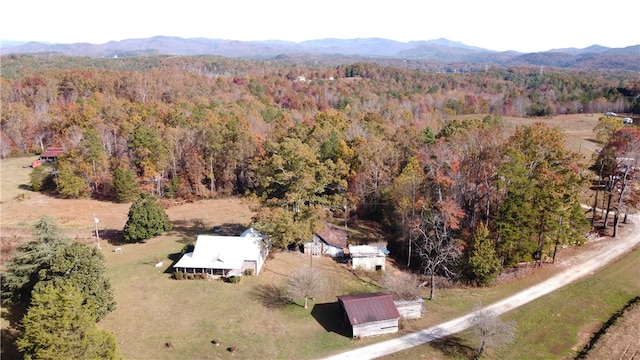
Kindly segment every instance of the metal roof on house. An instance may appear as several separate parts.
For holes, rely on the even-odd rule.
[[[385,253],[378,247],[367,245],[349,245],[348,249],[350,254],[352,258],[355,257],[384,257]]]
[[[56,157],[64,151],[64,149],[62,148],[55,148],[51,147],[53,148],[47,148],[40,156],[40,158],[45,158]]]
[[[194,268],[217,269],[239,269],[244,261],[258,261],[261,255],[262,239],[250,236],[222,236],[198,235],[196,243],[193,252],[185,254],[181,258],[174,266],[174,268]]]
[[[357,325],[372,322],[396,319],[401,317],[393,300],[390,294],[382,293],[368,293],[338,296],[338,300],[344,308],[351,325]]]
[[[326,223],[323,230],[315,233],[318,237],[328,244],[335,247],[343,249],[347,246],[347,234],[346,230],[338,228]]]

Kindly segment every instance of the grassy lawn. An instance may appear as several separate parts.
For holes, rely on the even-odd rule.
[[[127,359],[214,359],[229,356],[228,347],[233,346],[239,348],[235,356],[242,358],[289,359],[312,358],[329,351],[351,347],[369,342],[353,341],[337,332],[327,331],[324,327],[335,322],[335,295],[342,294],[343,289],[367,290],[367,285],[356,278],[341,265],[328,258],[314,258],[314,268],[326,275],[329,280],[327,292],[310,303],[308,310],[297,304],[278,309],[267,308],[255,293],[264,284],[282,285],[286,280],[286,274],[309,261],[308,257],[295,253],[274,253],[259,276],[244,278],[238,285],[219,281],[186,280],[180,281],[172,280],[166,269],[172,262],[169,256],[180,251],[184,242],[180,236],[171,235],[151,240],[144,244],[122,246],[122,252],[107,252],[108,274],[115,292],[118,308],[99,324],[117,336],[120,353]],[[165,268],[153,267],[156,261],[163,261]],[[317,307],[315,303],[329,303]],[[215,347],[213,340],[221,344]]]
[[[3,203],[9,200],[15,199],[22,194],[28,195],[31,192],[28,190],[29,176],[32,168],[23,166],[30,165],[32,161],[39,158],[35,156],[33,157],[27,157],[3,159],[0,162],[0,175],[2,180],[0,183],[0,203]]]
[[[588,278],[582,280],[532,302],[503,316],[502,321],[516,321],[517,329],[515,342],[499,349],[488,349],[487,358],[494,359],[572,359],[609,318],[632,299],[640,294],[640,274],[638,266],[640,262],[640,249],[635,249],[633,252],[601,271]],[[470,331],[465,331],[450,338],[423,345],[386,357],[388,359],[468,359],[472,357],[475,344]],[[487,294],[483,293],[477,297],[485,304],[489,304]],[[471,305],[467,296],[462,296],[458,304],[467,302],[466,306]]]

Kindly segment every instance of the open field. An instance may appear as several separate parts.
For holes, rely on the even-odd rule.
[[[593,131],[597,124],[601,114],[574,114],[570,115],[560,115],[549,118],[514,118],[506,117],[505,119],[508,129],[514,129],[519,125],[531,125],[536,122],[542,122],[552,126],[557,126],[565,133],[567,142],[567,147],[571,150],[585,155],[585,160],[590,161],[591,155],[599,146],[595,141],[595,137]]]
[[[264,290],[282,285],[293,270],[311,262],[310,258],[301,254],[288,252],[274,253],[259,276],[245,278],[238,285],[216,281],[178,281],[170,279],[170,267],[185,244],[194,241],[197,234],[205,233],[215,225],[223,225],[223,231],[232,234],[248,225],[252,214],[247,204],[236,198],[204,201],[171,207],[167,211],[174,225],[174,231],[140,244],[122,245],[122,252],[112,252],[114,245],[102,243],[118,308],[98,325],[115,334],[121,354],[127,359],[221,359],[230,357],[228,346],[237,346],[236,358],[301,359],[314,358],[386,339],[394,335],[354,341],[345,336],[337,317],[335,296],[347,293],[376,290],[375,283],[367,274],[354,274],[341,265],[327,258],[315,259],[313,265],[329,279],[329,285],[323,294],[310,303],[309,310],[294,304],[275,310],[264,305]],[[504,319],[517,319],[519,325],[517,341],[507,352],[493,352],[495,358],[561,358],[581,349],[595,330],[631,296],[640,293],[640,283],[637,265],[640,260],[640,251],[636,251],[608,268],[591,277],[509,314]],[[21,169],[30,158],[2,160],[2,195],[0,231],[3,248],[29,238],[30,225],[42,214],[54,215],[68,236],[80,241],[93,242],[93,212],[100,220],[100,230],[105,238],[116,238],[126,222],[129,205],[89,200],[61,200],[19,188],[28,182],[29,169]],[[489,304],[538,282],[569,264],[574,249],[562,249],[559,255],[559,262],[490,288],[457,288],[437,290],[436,300],[426,302],[426,316],[421,319],[401,322],[401,334],[427,327],[464,314],[479,304]],[[537,119],[506,119],[510,127],[539,120],[562,126],[575,150],[587,149],[591,132],[598,119],[597,114]],[[419,347],[393,356],[393,358],[468,358],[470,344],[467,333],[454,338]],[[606,240],[589,244],[580,250],[606,249]],[[368,232],[361,227],[350,231],[364,239]],[[389,271],[400,271],[389,263]],[[164,268],[153,267],[162,260]],[[23,200],[16,199],[21,192],[25,194]],[[2,319],[2,328],[7,327],[7,321]],[[213,340],[221,343],[215,347]]]
[[[640,339],[637,338],[640,333],[640,306],[636,305],[625,313],[616,322],[599,340],[593,348],[588,354],[586,358],[591,360],[595,360],[607,358],[613,358],[623,360],[632,360],[640,355]]]

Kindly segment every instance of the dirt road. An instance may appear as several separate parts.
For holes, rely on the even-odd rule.
[[[640,243],[640,218],[636,215],[630,218],[629,229],[625,229],[624,235],[615,239],[603,240],[601,245],[581,253],[567,263],[567,268],[563,271],[543,282],[505,299],[477,311],[490,311],[498,315],[505,313],[565,286],[598,270],[627,253]],[[351,359],[373,359],[397,352],[457,333],[468,328],[470,320],[476,314],[474,312],[441,324],[394,339],[385,341],[342,353],[326,358],[326,360]]]

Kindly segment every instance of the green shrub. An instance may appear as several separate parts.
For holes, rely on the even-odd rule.
[[[239,283],[241,279],[241,276],[231,276],[227,278],[227,281],[231,283]]]
[[[254,269],[249,268],[245,270],[245,275],[248,276],[252,276],[254,273]]]
[[[177,271],[173,273],[173,275],[174,279],[179,280],[184,280],[184,273],[179,271]]]

